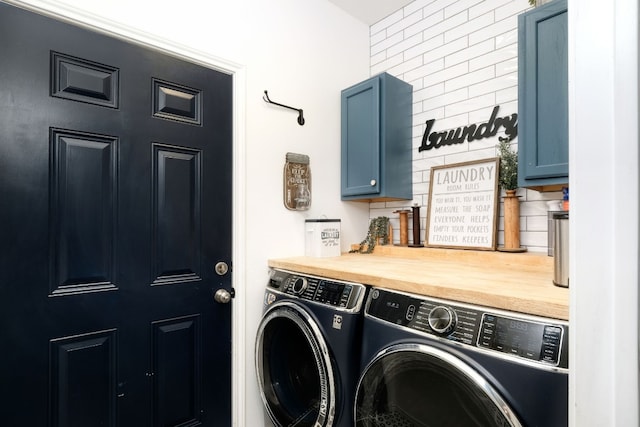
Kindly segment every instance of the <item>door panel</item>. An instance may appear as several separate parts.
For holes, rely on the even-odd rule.
[[[49,170],[50,195],[51,277],[51,295],[109,290],[115,289],[114,272],[115,236],[117,212],[117,138],[58,129],[52,129],[50,135],[50,145],[51,160]]]
[[[51,340],[51,366],[55,368],[51,373],[51,425],[55,427],[73,425],[95,425],[114,426],[116,419],[116,330],[91,333],[80,336]]]
[[[194,280],[201,280],[200,273],[201,260],[200,243],[202,217],[200,202],[202,198],[201,167],[201,151],[182,147],[153,144],[153,164],[154,168],[152,176],[153,196],[153,247],[155,276],[153,284],[177,283]]]
[[[201,322],[199,316],[189,316],[184,318],[172,319],[157,322],[153,322],[153,341],[152,345],[154,366],[153,390],[154,402],[154,426],[176,426],[188,423],[196,423],[200,418],[199,412],[201,403],[202,385],[200,379],[201,363],[199,349],[201,345]]]
[[[0,353],[0,382],[5,389],[0,402],[0,425],[73,427],[110,426],[223,426],[231,424],[231,304],[215,304],[213,295],[218,288],[231,289],[231,275],[218,276],[213,269],[218,260],[231,264],[231,205],[232,77],[177,58],[0,3],[0,198],[0,341],[6,350]]]

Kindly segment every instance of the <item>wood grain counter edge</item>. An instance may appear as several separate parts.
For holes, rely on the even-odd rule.
[[[338,257],[321,258],[307,257],[293,257],[268,260],[269,267],[284,269],[301,273],[354,282],[428,296],[563,320],[569,320],[569,289],[553,286],[553,258],[538,254],[517,254],[487,251],[454,250],[429,248],[410,248],[383,246],[376,248],[373,254],[344,254]]]

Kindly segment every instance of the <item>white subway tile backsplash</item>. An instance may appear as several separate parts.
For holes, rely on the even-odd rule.
[[[419,44],[423,41],[421,32],[411,37],[403,39],[402,41],[394,45],[389,47],[387,50],[389,56],[396,55],[394,54],[400,53]]]
[[[508,113],[509,114],[517,113],[518,111],[518,104],[517,99],[514,99],[514,100],[500,104],[500,108],[503,115]],[[512,146],[515,142],[516,146],[514,148],[517,152],[517,140],[514,142],[512,142]]]
[[[475,44],[487,39],[491,38],[495,38],[500,35],[505,33],[514,28],[517,28],[517,20],[511,19],[504,20],[498,21],[492,24],[479,29],[473,33],[469,34],[469,41],[470,45]]]
[[[437,24],[424,29],[424,38],[428,39],[435,36],[435,35],[445,33],[445,41],[447,43],[446,32],[466,23],[467,21],[467,17],[466,13],[460,13],[456,15]]]
[[[416,91],[414,90],[414,96],[413,101],[416,102],[422,101],[436,97],[444,94],[444,83],[438,83],[438,84],[427,87],[421,90]]]
[[[468,63],[462,63],[456,65],[452,67],[445,68],[439,71],[425,75],[425,85],[429,85],[434,84],[451,79],[462,76],[468,72]]]
[[[387,53],[386,51],[382,51],[377,54],[371,56],[370,61],[371,66],[373,66],[387,59]]]
[[[445,44],[458,38],[469,35],[489,25],[494,23],[493,11],[469,20],[462,24],[457,25],[445,32]],[[466,19],[467,14],[462,12],[460,15],[464,14]],[[454,17],[450,19],[456,18]]]
[[[481,0],[458,0],[444,9],[445,13],[445,18],[448,18],[461,12],[466,11],[476,4],[484,2]],[[469,17],[472,18],[474,17]]]
[[[482,120],[484,120],[490,116],[491,109],[495,106],[495,94],[488,94],[473,98],[461,102],[445,106],[445,112],[446,116],[450,116],[465,113],[472,113],[484,108],[488,109],[489,113],[483,116]],[[475,123],[476,121],[470,116],[470,123]]]
[[[548,211],[548,207],[546,203],[542,201],[521,201],[520,206],[520,210],[521,216],[546,216]]]
[[[517,58],[517,44],[512,44],[485,54],[481,56],[478,56],[470,60],[469,67],[471,71],[489,66],[493,66],[497,63],[513,58]],[[493,42],[493,38],[489,40]]]
[[[371,54],[373,55],[378,53],[386,49],[403,41],[403,37],[402,33],[397,33],[391,36],[384,39],[378,43],[371,46]]]
[[[495,36],[495,46],[497,50],[505,46],[516,43],[517,45],[518,40],[518,36],[517,29],[513,29],[504,33],[499,34]]]
[[[423,82],[421,77],[418,76],[416,79],[410,79],[405,75],[403,75],[402,79],[412,85],[414,90],[418,91],[424,88]]]
[[[445,91],[453,91],[463,87],[467,87],[470,89],[468,93],[471,98],[483,93],[473,93],[471,89],[481,83],[493,79],[495,76],[495,70],[493,66],[489,67],[486,67],[482,69],[476,70],[449,80],[445,82]]]
[[[439,12],[428,16],[426,16],[420,21],[412,25],[407,27],[404,31],[405,37],[409,37],[415,34],[423,32],[428,29],[441,24],[444,19],[444,15],[443,10]],[[439,30],[434,33],[441,33]],[[429,38],[430,37],[425,37],[425,39]]]
[[[431,109],[439,107],[445,107],[451,104],[467,100],[468,98],[468,92],[467,88],[462,88],[455,91],[446,91],[442,95],[430,98],[424,101],[424,104],[427,109]]]
[[[411,58],[417,56],[421,56],[428,52],[430,57],[433,51],[444,44],[444,38],[443,34],[439,34],[432,38],[424,41],[418,45],[412,48],[408,49],[405,53],[405,58]]]
[[[547,232],[548,220],[547,214],[543,216],[525,216],[525,229],[528,231],[542,231]]]
[[[448,154],[446,157],[446,164],[452,164],[490,158],[495,157],[493,150],[489,149],[484,150],[466,151],[461,151],[457,153],[453,154]]]
[[[465,52],[468,46],[468,40],[465,38],[461,38],[450,43],[444,44],[437,48],[425,53],[424,57],[437,58],[445,58],[445,67],[449,67],[457,64],[463,61],[450,61],[449,58],[454,55],[458,54],[461,52]]]
[[[520,239],[521,245],[527,247],[528,251],[533,252],[547,252],[547,238],[546,233],[542,232],[535,232],[521,231],[520,235]],[[549,280],[551,284],[551,276]]]
[[[490,39],[482,43],[476,44],[472,46],[468,46],[468,38],[464,37],[447,44],[448,47],[449,45],[458,47],[462,44],[466,48],[462,49],[451,50],[449,54],[445,58],[445,66],[449,67],[454,65],[486,54],[494,50],[494,40]]]
[[[501,76],[503,77],[489,79],[469,86],[469,96],[473,97],[493,92],[497,93],[499,91],[504,89],[513,87],[517,87],[517,80],[514,75],[514,79],[509,79],[508,76]],[[482,70],[491,70],[492,75],[495,67],[488,67]]]
[[[403,63],[403,53],[399,53],[394,56],[390,57],[379,63],[371,66],[371,74],[374,75],[386,71],[393,75],[397,74],[395,67],[401,66]]]
[[[426,158],[420,158],[418,159],[414,159],[413,162],[413,171],[414,175],[416,175],[421,176],[421,172],[429,170],[432,166],[434,166],[432,159]],[[417,153],[417,149],[414,153],[414,154]]]
[[[479,2],[469,8],[469,14],[470,18],[474,18],[481,15],[494,10],[498,7],[500,7],[507,3],[513,2],[515,0],[484,0],[486,1]]]
[[[502,105],[513,100],[517,100],[518,92],[517,83],[516,85],[502,90],[496,91],[496,101],[497,105]]]
[[[491,104],[482,108],[476,109],[469,113],[469,123],[475,123],[479,124],[487,121],[490,117],[496,104],[492,103]],[[499,110],[498,115],[502,117],[508,114],[511,114],[508,109],[501,105]]]
[[[434,1],[426,2],[426,3],[423,9],[423,14],[425,18],[430,15],[435,13],[444,12],[444,9],[449,6],[453,2],[450,0],[436,0]]]
[[[531,8],[527,0],[516,0],[507,2],[502,6],[496,8],[495,11],[496,20],[503,20],[503,19],[516,16],[528,9]]]
[[[561,200],[563,195],[561,191],[553,192],[541,192],[530,190],[526,190],[526,195],[527,199],[532,201],[539,200],[545,202],[556,200]]]
[[[420,10],[408,15],[407,15],[401,20],[387,28],[387,34],[394,34],[405,30],[415,24],[422,21],[423,19],[421,10]],[[410,36],[415,32],[410,32],[410,34],[405,34],[405,37]]]
[[[449,116],[438,120],[434,123],[433,127],[432,132],[439,132],[452,129],[459,127],[463,127],[469,124],[469,115],[465,113],[455,116]]]
[[[388,16],[374,24],[370,28],[370,34],[372,35],[377,33],[385,29],[404,18],[404,13],[403,9],[401,9]]]
[[[373,46],[383,41],[387,38],[387,35],[386,30],[383,29],[383,30],[374,35],[373,34],[370,38],[370,46]]]
[[[404,74],[408,73],[422,66],[423,64],[422,57],[416,57],[409,60],[408,61],[404,55],[403,56],[404,59],[402,63],[395,67],[398,76],[402,76],[403,80],[407,81]],[[408,81],[414,85],[414,90],[418,90],[421,88],[417,87],[414,82]]]
[[[501,76],[509,74],[515,74],[517,83],[517,75],[518,61],[517,56],[513,58],[510,58],[506,60],[495,64],[496,76]]]
[[[444,60],[442,59],[437,60],[426,63],[422,66],[410,71],[406,73],[408,80],[414,80],[418,78],[425,78],[425,76],[429,76],[439,72],[444,69]],[[423,80],[423,86],[429,86],[438,83],[442,80],[438,80],[432,83],[431,81],[427,80]]]
[[[439,108],[427,109],[425,108],[424,112],[421,116],[427,117],[425,119],[420,122],[422,126],[423,126],[427,127],[423,124],[427,121],[425,120],[434,119],[438,120],[445,117],[445,108],[443,107],[437,107]],[[416,122],[416,118],[414,118],[414,125]]]
[[[434,0],[415,0],[404,7],[404,12],[405,14],[409,14],[413,13],[418,10],[422,10],[425,6],[433,1]]]
[[[414,202],[415,200],[415,196],[418,196],[429,193],[429,183],[427,182],[421,182],[417,183],[414,183],[413,186]],[[406,202],[402,202],[401,206],[404,206]],[[421,204],[421,200],[417,203]]]

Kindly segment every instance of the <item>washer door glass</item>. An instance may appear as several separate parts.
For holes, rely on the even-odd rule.
[[[328,350],[320,331],[312,318],[299,308],[285,304],[267,313],[263,319],[258,331],[256,347],[256,365],[260,390],[267,411],[273,422],[279,426],[320,426],[331,425],[335,409],[335,398],[333,372]]]
[[[369,365],[361,377],[357,392],[355,409],[356,426],[433,427],[456,427],[465,426],[484,427],[507,426],[512,427],[521,426],[515,415],[493,387],[471,367],[458,358],[449,353],[432,347],[420,345],[399,345],[391,347],[377,356]]]

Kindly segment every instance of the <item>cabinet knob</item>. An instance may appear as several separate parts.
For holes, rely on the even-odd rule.
[[[372,186],[375,186],[377,183],[378,182],[374,179],[373,178],[370,182],[371,187]]]

